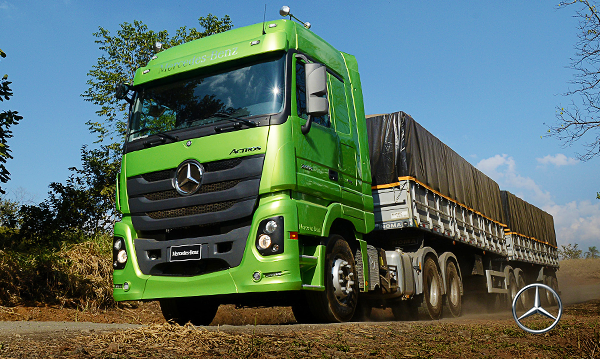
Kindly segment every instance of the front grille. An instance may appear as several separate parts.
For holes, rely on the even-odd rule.
[[[236,158],[216,161],[210,162],[203,164],[204,168],[206,172],[213,172],[225,170],[237,167],[238,165],[242,163],[243,157]],[[170,179],[174,176],[175,169],[170,169],[142,174],[141,177],[148,182],[153,182]]]
[[[242,157],[238,157],[238,158],[229,159],[211,162],[204,164],[206,172],[220,171],[233,168],[238,166],[242,162],[243,158]]]
[[[153,219],[165,219],[172,218],[195,215],[216,212],[223,211],[228,209],[232,207],[237,201],[228,201],[224,202],[220,202],[202,205],[192,206],[168,210],[149,212],[145,214]]]
[[[171,179],[174,175],[174,170],[168,169],[170,170],[167,170],[152,172],[141,175],[143,179],[147,181],[148,182],[154,182],[162,180]]]
[[[249,216],[256,206],[264,160],[264,155],[253,155],[249,156],[203,163],[202,164],[206,170],[202,179],[202,184],[196,193],[186,196],[178,194],[173,185],[173,180],[176,168],[151,172],[127,178],[128,201],[134,227],[139,231],[160,230],[173,229],[209,223],[220,223]],[[228,211],[226,218],[222,216],[222,211]]]
[[[214,183],[202,185],[196,193],[200,194],[204,193],[208,193],[227,190],[233,188],[242,181],[239,179],[237,180],[226,181]],[[183,197],[175,190],[166,190],[168,191],[155,192],[144,195],[145,198],[152,201],[155,201]]]

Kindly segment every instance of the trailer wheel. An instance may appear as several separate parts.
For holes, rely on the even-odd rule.
[[[530,299],[528,291],[524,291],[526,292],[523,292],[517,304],[517,310],[523,310],[530,307]],[[527,285],[527,284],[524,278],[522,271],[520,271],[516,278],[517,284],[517,291],[519,291]]]
[[[426,304],[428,313],[431,319],[435,320],[439,319],[442,313],[442,281],[435,261],[432,257],[427,257],[423,266],[423,274],[424,280],[423,287],[424,301]]]
[[[519,290],[520,290],[515,276],[513,271],[510,271],[508,279],[508,304],[507,302],[508,308],[511,308],[514,300]]]
[[[185,298],[169,298],[159,299],[159,301],[162,313],[166,321],[176,323],[180,325],[184,325],[189,322],[197,326],[205,326],[210,324],[214,318],[218,310],[219,304],[210,299],[201,297],[189,297]]]
[[[550,275],[545,277],[544,284],[550,287],[557,292],[558,292],[558,283],[556,278],[554,275]],[[557,305],[558,304],[553,294],[549,291],[544,289],[545,295],[545,301],[548,305],[553,306]]]
[[[318,321],[327,322],[345,322],[349,321],[353,318],[358,302],[358,294],[359,290],[353,254],[347,242],[342,236],[333,234],[329,237],[327,254],[325,261],[325,291],[319,292],[307,292],[312,312]]]
[[[461,313],[462,305],[462,301],[460,289],[461,287],[461,279],[458,273],[457,269],[455,265],[452,261],[448,261],[446,268],[446,281],[447,285],[446,292],[446,305],[453,317],[459,317]]]

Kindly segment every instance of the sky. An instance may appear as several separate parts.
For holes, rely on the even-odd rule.
[[[555,124],[557,106],[569,105],[571,99],[562,95],[572,87],[573,71],[568,69],[577,39],[576,7],[557,9],[556,2],[547,0],[431,1],[270,1],[154,1],[0,0],[0,47],[9,56],[0,61],[0,74],[8,73],[14,95],[10,101],[0,102],[0,110],[16,110],[25,118],[13,130],[14,137],[8,141],[14,158],[6,163],[12,179],[1,187],[7,189],[9,198],[37,204],[46,199],[50,182],[64,182],[70,173],[67,168],[80,165],[81,146],[94,146],[95,136],[90,134],[85,122],[97,120],[97,108],[80,96],[86,89],[87,73],[102,55],[93,35],[100,26],[115,34],[122,22],[142,21],[155,31],[166,30],[172,33],[181,26],[198,27],[197,19],[210,13],[219,17],[229,14],[236,28],[262,22],[266,3],[266,20],[280,19],[279,8],[287,4],[297,18],[312,23],[312,30],[339,50],[355,55],[359,64],[366,114],[377,114],[404,111],[475,166],[496,181],[500,186],[553,215],[559,245],[578,243],[582,249],[600,245],[600,200],[596,199],[596,192],[600,191],[600,157],[582,163],[575,158],[585,150],[580,142],[568,148],[554,138],[544,137],[550,124]]]

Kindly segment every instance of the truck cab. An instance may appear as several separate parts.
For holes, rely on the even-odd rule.
[[[146,66],[137,70],[133,84],[122,86],[120,96],[131,102],[128,128],[117,186],[117,207],[123,218],[115,225],[113,255],[115,300],[159,299],[165,317],[183,323],[209,324],[220,303],[293,304],[296,315],[311,320],[346,321],[355,313],[359,288],[364,286],[365,278],[360,278],[354,256],[367,246],[361,236],[374,228],[373,202],[361,86],[355,58],[337,50],[300,24],[290,20],[278,20],[236,29],[189,42],[157,53]],[[328,303],[320,313],[302,313],[307,301]]]

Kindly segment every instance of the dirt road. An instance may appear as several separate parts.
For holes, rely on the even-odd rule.
[[[220,357],[231,358],[278,358],[282,357],[353,358],[373,357],[410,358],[461,358],[482,357],[505,358],[600,358],[600,280],[563,276],[560,280],[565,313],[555,329],[543,335],[528,334],[517,327],[509,311],[482,315],[480,308],[465,308],[465,315],[459,318],[444,318],[438,321],[394,322],[389,311],[374,310],[374,322],[316,325],[297,325],[289,308],[237,309],[230,306],[222,306],[212,326],[204,328],[165,325],[157,303],[147,303],[106,311],[94,311],[49,307],[0,307],[0,358],[61,357],[85,358],[94,357],[119,358],[177,358],[181,357],[204,358]],[[534,320],[531,325],[543,326],[543,320]]]

